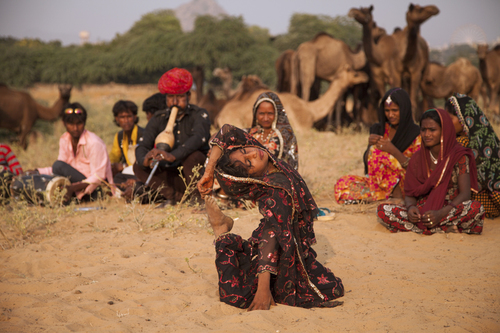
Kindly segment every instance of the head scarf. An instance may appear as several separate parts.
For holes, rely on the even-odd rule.
[[[455,94],[447,100],[453,105],[453,110],[462,125],[464,131],[469,138],[469,148],[471,148],[475,158],[478,175],[478,181],[482,189],[487,189],[490,191],[500,191],[500,142],[491,125],[486,117],[475,101],[471,98],[462,94]]]
[[[383,136],[385,131],[386,122],[388,121],[385,115],[384,107],[388,98],[399,106],[400,114],[400,119],[398,127],[394,136],[391,142],[400,152],[404,152],[412,143],[420,133],[420,127],[414,123],[412,113],[411,101],[407,92],[401,88],[393,88],[388,90],[382,99],[378,109],[378,116],[379,122],[373,125],[370,129],[370,134],[377,134]],[[368,173],[368,167],[365,160],[365,173]]]
[[[293,166],[296,170],[298,165],[298,154],[297,141],[292,128],[290,124],[285,110],[278,96],[272,92],[266,92],[259,95],[253,107],[253,113],[252,128],[257,127],[261,129],[257,121],[256,113],[259,106],[262,102],[268,102],[273,105],[275,112],[275,117],[272,125],[272,129],[278,138],[279,140],[279,146],[277,159],[282,159]]]
[[[434,170],[431,172],[429,167],[431,163],[430,156],[430,149],[422,144],[421,149],[412,156],[407,170],[405,182],[405,194],[408,196],[419,197],[429,194],[424,206],[420,209],[420,214],[430,210],[440,210],[444,205],[445,198],[454,167],[461,157],[465,155],[469,157],[469,167],[471,188],[477,189],[477,174],[476,167],[472,151],[468,148],[462,147],[456,140],[455,129],[451,118],[445,110],[441,109],[432,109],[425,112],[434,110],[438,112],[441,122],[441,148],[438,158],[438,162]]]
[[[191,73],[185,69],[181,68],[173,68],[162,75],[158,83],[158,88],[161,94],[183,94],[188,92],[192,86],[193,80]]]

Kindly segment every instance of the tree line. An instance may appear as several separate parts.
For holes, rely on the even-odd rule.
[[[290,22],[288,33],[277,36],[271,36],[266,28],[245,25],[242,17],[230,17],[216,18],[209,16],[201,16],[196,19],[194,31],[183,32],[179,21],[172,10],[160,10],[146,14],[124,34],[117,34],[113,40],[106,43],[64,46],[58,41],[44,42],[34,39],[16,39],[8,37],[0,38],[0,82],[14,87],[26,87],[36,83],[69,83],[74,85],[89,84],[102,84],[111,82],[128,84],[155,83],[164,72],[173,67],[204,66],[206,79],[211,79],[212,70],[217,67],[230,67],[235,78],[250,74],[257,74],[268,86],[274,86],[276,79],[274,63],[279,54],[289,48],[295,49],[301,43],[314,37],[317,32],[324,31],[344,41],[353,48],[361,41],[361,27],[349,18],[302,14],[294,14]]]
[[[124,35],[117,34],[113,40],[106,43],[64,46],[58,41],[45,42],[35,39],[16,39],[8,37],[0,38],[0,82],[15,87],[26,87],[36,83],[67,83],[75,85],[88,84],[103,84],[111,82],[129,84],[156,83],[159,77],[167,70],[174,67],[184,67],[203,66],[207,80],[212,79],[212,70],[217,67],[229,67],[236,79],[248,74],[257,74],[269,87],[274,87],[276,82],[274,63],[278,56],[287,49],[296,49],[301,43],[311,39],[319,32],[323,31],[345,42],[353,49],[361,42],[362,32],[359,24],[346,16],[331,17],[326,15],[294,14],[291,18],[287,34],[271,36],[267,29],[256,26],[246,26],[242,17],[230,17],[216,18],[209,16],[198,16],[193,32],[183,32],[179,21],[172,10],[159,10],[144,15]],[[439,59],[440,55],[433,52],[431,58]],[[444,60],[445,65],[453,61]]]

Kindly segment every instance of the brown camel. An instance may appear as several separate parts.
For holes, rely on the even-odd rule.
[[[291,92],[291,87],[292,63],[295,52],[294,50],[288,49],[281,54],[277,59],[275,63],[275,67],[277,75],[277,83],[276,90],[279,92]]]
[[[215,68],[213,71],[213,76],[218,77],[220,78],[223,84],[222,86],[226,99],[228,99],[232,98],[236,91],[232,89],[233,82],[233,78],[231,69],[227,68]]]
[[[367,60],[370,66],[371,76],[372,81],[375,88],[378,93],[376,99],[380,99],[385,93],[387,84],[392,87],[399,86],[401,81],[401,76],[402,66],[398,67],[399,63],[398,58],[398,51],[394,37],[391,35],[383,34],[379,36],[375,35],[376,24],[373,20],[373,6],[367,7],[353,8],[349,11],[348,16],[353,18],[362,25],[363,40],[363,46]],[[374,102],[378,104],[378,100]]]
[[[72,85],[59,85],[60,98],[50,107],[46,107],[39,104],[34,100],[32,96],[25,92],[13,90],[5,86],[0,87],[0,127],[9,129],[19,134],[20,145],[26,150],[27,144],[26,136],[31,130],[33,125],[38,118],[45,120],[56,120],[62,114],[63,106],[69,102]]]
[[[314,101],[306,101],[291,93],[277,93],[285,108],[291,124],[293,128],[299,131],[311,129],[314,123],[323,118],[332,111],[335,104],[350,86],[368,81],[368,77],[367,73],[355,71],[346,65],[339,69],[337,73],[333,78],[328,90],[318,99]],[[251,94],[247,94],[238,99],[234,98],[225,105],[217,120],[217,125],[220,127],[227,123],[243,128],[247,128],[251,126],[253,105],[260,94],[270,90],[266,89],[258,89]]]
[[[223,107],[227,101],[226,99],[218,99],[215,95],[214,91],[210,88],[203,97],[196,105],[207,110],[212,125],[215,125],[215,120],[218,114]]]
[[[479,96],[482,84],[482,79],[479,71],[467,58],[459,58],[447,67],[434,62],[430,62],[427,69],[421,84],[421,89],[424,94],[433,98],[448,98],[454,93],[460,93],[468,95],[476,101]]]
[[[489,102],[488,109],[491,110],[497,114],[500,114],[499,100],[500,90],[500,45],[498,45],[493,49],[488,51],[488,45],[479,45],[477,51],[480,64],[480,71],[483,79],[486,84],[489,96]]]
[[[403,86],[402,77],[408,76],[410,81],[408,89],[412,103],[412,107],[415,116],[417,109],[417,100],[421,78],[428,62],[428,56],[429,52],[427,44],[424,39],[420,36],[420,25],[431,17],[439,13],[439,9],[435,6],[428,6],[422,7],[411,3],[406,14],[407,26],[403,29],[396,29],[392,35],[386,35],[379,38],[377,43],[375,43],[373,33],[374,24],[372,15],[373,7],[352,8],[348,15],[363,25],[363,44],[367,59],[369,61],[374,83],[381,98],[385,92],[385,84],[389,84],[392,87],[399,86]]]
[[[197,105],[204,108],[208,111],[209,115],[212,125],[216,126],[216,123],[219,112],[221,111],[228,100],[224,98],[218,99],[215,95],[213,89],[209,89],[202,99]],[[267,85],[264,85],[259,77],[255,75],[249,75],[247,76],[243,76],[234,93],[232,99],[238,100],[250,94],[254,91],[258,89],[268,89]]]
[[[196,104],[203,99],[204,95],[203,87],[205,78],[203,66],[196,65],[198,66],[188,67],[187,66],[188,71],[192,74],[194,86],[195,85],[197,90],[191,91],[191,101]]]
[[[395,32],[393,35],[399,50],[399,58],[404,71],[401,72],[402,78],[405,74],[409,75],[409,87],[404,81],[400,85],[408,91],[412,105],[414,119],[420,119],[421,110],[418,110],[418,97],[420,90],[420,83],[429,60],[429,49],[426,41],[420,36],[420,26],[431,17],[439,14],[439,9],[435,6],[431,5],[422,7],[418,5],[410,4],[406,16],[407,25],[403,30]]]
[[[276,88],[278,92],[291,92],[292,90],[291,86],[292,82],[292,68],[294,59],[296,52],[292,50],[286,50],[279,56],[275,63],[275,67],[277,75],[277,88]],[[321,84],[321,80],[316,77],[310,89],[309,100],[314,100],[318,98],[320,94]],[[302,90],[300,82],[297,82],[296,92],[298,92],[298,96],[301,97],[302,95]]]
[[[365,66],[366,62],[366,57],[364,51],[359,49],[354,53],[345,42],[334,38],[326,33],[322,32],[315,36],[312,40],[300,44],[293,59],[291,91],[292,94],[298,95],[297,87],[300,83],[302,92],[301,95],[304,100],[308,101],[310,98],[310,90],[316,78],[331,82],[339,69],[345,65],[349,66],[355,70],[359,70]]]

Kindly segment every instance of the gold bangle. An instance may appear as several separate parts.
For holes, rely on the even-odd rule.
[[[406,161],[401,164],[402,167],[406,169],[408,166],[410,159],[411,158],[407,158]]]

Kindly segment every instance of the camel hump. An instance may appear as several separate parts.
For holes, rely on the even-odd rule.
[[[317,33],[313,39],[312,38],[312,42],[316,42],[319,39],[323,37],[328,37],[334,39],[335,39],[335,38],[326,32],[322,31],[322,32]]]
[[[463,57],[459,57],[461,58],[458,58],[455,62],[457,65],[463,67],[470,66],[472,65],[469,59]]]
[[[431,65],[433,65],[441,67],[446,67],[439,62],[434,60],[433,60],[428,63]]]

